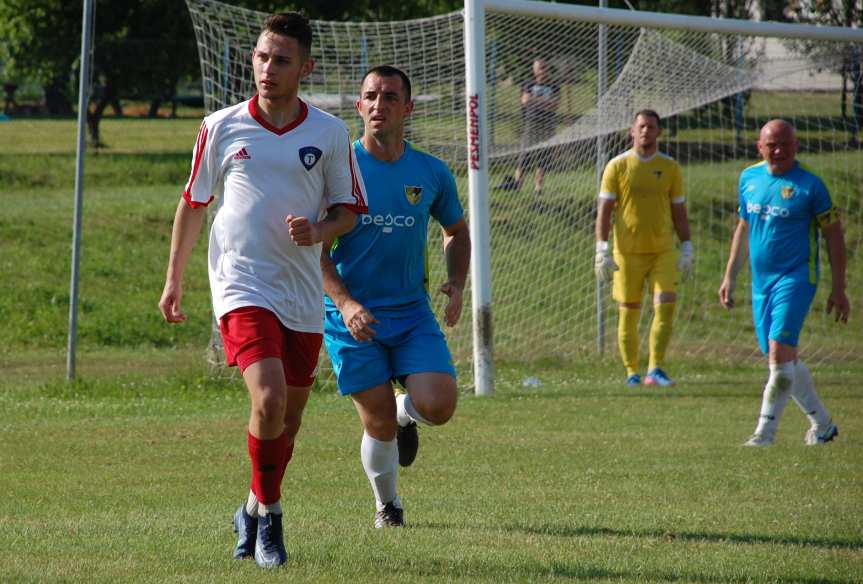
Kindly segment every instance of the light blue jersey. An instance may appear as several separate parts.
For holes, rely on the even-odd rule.
[[[437,158],[415,148],[406,140],[404,154],[395,163],[376,160],[357,139],[352,145],[366,188],[368,203],[368,213],[360,216],[354,228],[335,242],[330,256],[352,297],[371,310],[383,308],[398,308],[428,299],[427,242],[429,218],[433,217],[443,226],[451,226],[463,218],[463,210],[458,198],[454,177],[445,164]],[[328,312],[336,309],[331,299],[325,295],[325,306]]]
[[[798,162],[783,175],[771,175],[765,161],[745,169],[741,174],[739,184],[739,215],[749,225],[749,245],[753,293],[766,293],[781,281],[788,280],[816,285],[818,277],[818,218],[832,211],[832,202],[826,186],[820,178]]]

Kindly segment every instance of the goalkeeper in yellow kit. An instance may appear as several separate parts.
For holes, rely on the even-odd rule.
[[[683,194],[681,169],[673,159],[658,151],[658,138],[662,132],[659,115],[654,110],[641,110],[636,115],[629,133],[633,140],[633,147],[609,161],[603,174],[597,211],[595,272],[599,280],[607,282],[613,279],[613,295],[619,306],[618,345],[626,369],[628,385],[638,385],[642,381],[638,369],[639,336],[637,331],[645,282],[653,298],[654,316],[650,329],[648,369],[644,384],[667,386],[674,384],[663,369],[666,352],[671,337],[678,279],[687,277],[695,266],[686,207]],[[615,209],[613,257],[608,241]],[[673,236],[675,231],[680,241],[680,252],[675,249]]]

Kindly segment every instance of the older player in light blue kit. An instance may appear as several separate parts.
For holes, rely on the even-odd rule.
[[[832,288],[826,307],[828,314],[835,311],[836,320],[847,322],[850,308],[846,292],[846,249],[840,220],[824,182],[808,168],[796,161],[798,143],[794,127],[785,120],[768,121],[761,130],[757,149],[765,160],[744,170],[739,181],[739,221],[733,236],[729,258],[719,294],[723,307],[732,308],[736,277],[743,264],[748,248],[751,256],[753,318],[760,348],[768,357],[770,373],[764,392],[759,420],[755,432],[745,444],[749,446],[772,445],[781,415],[789,399],[793,398],[812,423],[804,438],[806,445],[824,444],[838,436],[838,430],[816,392],[810,371],[798,357],[797,346],[803,324],[815,294],[819,273],[819,232],[825,237],[831,268]]]
[[[325,341],[342,395],[351,395],[365,430],[361,446],[361,460],[376,498],[375,528],[403,526],[403,509],[396,490],[398,465],[407,466],[413,462],[419,445],[416,424],[444,425],[454,413],[457,397],[455,372],[445,338],[430,307],[428,287],[427,235],[430,216],[441,224],[448,279],[438,290],[449,297],[444,316],[447,326],[454,326],[460,317],[470,254],[469,234],[452,174],[442,161],[420,150],[404,139],[404,128],[413,108],[410,81],[402,71],[389,66],[378,66],[365,74],[357,107],[364,123],[364,136],[352,145],[367,189],[369,208],[350,233],[340,236],[322,255],[325,297]],[[407,393],[394,396],[393,379],[403,383]]]

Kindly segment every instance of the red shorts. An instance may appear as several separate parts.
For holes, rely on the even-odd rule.
[[[313,384],[317,371],[318,359],[322,343],[322,334],[293,331],[286,328],[270,310],[261,307],[250,306],[236,309],[224,315],[220,320],[220,327],[228,366],[238,365],[241,372],[254,363],[267,358],[278,358],[282,361],[287,385],[297,387],[307,387]]]

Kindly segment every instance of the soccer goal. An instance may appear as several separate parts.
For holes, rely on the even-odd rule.
[[[450,346],[459,365],[472,364],[477,393],[493,392],[493,361],[545,362],[606,359],[611,368],[616,360],[616,312],[607,289],[597,289],[592,269],[595,212],[599,172],[608,159],[628,148],[626,131],[636,110],[652,107],[662,115],[665,130],[659,147],[682,164],[697,263],[695,276],[680,289],[672,352],[674,358],[750,359],[757,356],[749,306],[748,275],[742,273],[737,292],[738,308],[728,314],[718,304],[717,293],[736,216],[738,172],[758,160],[754,144],[761,124],[778,116],[796,124],[801,144],[799,158],[823,176],[842,215],[849,252],[848,291],[854,313],[863,309],[863,264],[859,252],[863,231],[863,154],[861,150],[863,30],[690,17],[515,0],[467,0],[464,11],[415,21],[358,23],[314,22],[316,70],[300,97],[344,118],[356,136],[362,127],[353,107],[362,73],[375,64],[388,63],[404,68],[413,80],[417,104],[408,132],[412,141],[445,160],[456,174],[471,226],[474,248],[470,299],[462,324],[448,332]],[[198,39],[207,109],[212,111],[249,97],[254,91],[249,55],[264,15],[209,0],[187,0]],[[822,282],[800,344],[809,363],[859,361],[863,342],[856,316],[848,326],[835,325],[822,314],[830,283],[826,253],[822,253]],[[557,103],[542,116],[542,130],[520,102],[538,60],[546,67]],[[444,277],[438,231],[433,228],[430,249],[432,291]],[[439,313],[444,300],[431,295]],[[652,317],[647,300],[641,318]],[[471,309],[474,327],[465,322]]]

